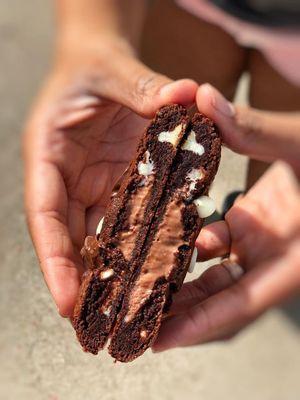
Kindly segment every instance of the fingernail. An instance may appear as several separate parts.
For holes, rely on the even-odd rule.
[[[237,281],[243,276],[245,272],[243,268],[238,264],[231,260],[227,258],[227,259],[222,260],[221,264],[223,265],[231,276],[234,281]]]
[[[225,97],[212,86],[209,83],[202,85],[202,90],[206,91],[209,95],[211,99],[211,103],[214,108],[219,112],[225,116],[228,117],[233,117],[235,114],[235,109],[233,104],[225,99]]]

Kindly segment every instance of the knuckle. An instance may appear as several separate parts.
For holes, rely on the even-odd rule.
[[[142,97],[146,95],[150,92],[156,91],[158,87],[160,82],[160,75],[156,74],[157,73],[152,73],[152,74],[145,76],[145,75],[138,77],[136,84],[136,92],[138,96]]]
[[[238,129],[242,147],[246,152],[248,147],[258,140],[261,140],[264,134],[265,129],[264,124],[264,119],[260,113],[249,109],[244,107],[236,107],[235,121],[237,129]]]

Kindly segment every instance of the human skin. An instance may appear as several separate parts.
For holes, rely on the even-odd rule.
[[[242,75],[245,71],[249,79],[247,85],[247,100],[250,106],[256,109],[288,113],[300,110],[300,87],[292,83],[287,76],[282,75],[270,64],[268,60],[258,49],[241,47],[232,36],[218,26],[203,19],[197,17],[190,12],[179,6],[175,0],[153,0],[146,20],[143,38],[142,55],[147,65],[173,78],[185,76],[190,77],[200,84],[208,82],[218,89],[227,99],[232,100],[238,87]],[[251,187],[270,165],[268,163],[255,159],[249,159],[247,175],[245,185],[247,189]],[[155,30],[152,28],[155,23]]]
[[[124,170],[134,154],[138,139],[146,123],[162,105],[173,103],[192,104],[195,100],[197,84],[191,80],[185,79],[174,82],[167,78],[154,72],[138,61],[132,44],[132,33],[122,30],[122,17],[133,18],[129,8],[125,14],[121,13],[124,3],[120,1],[71,1],[58,1],[59,13],[59,23],[53,67],[34,106],[26,127],[24,137],[25,187],[25,207],[29,228],[43,274],[60,314],[65,317],[71,317],[78,293],[83,267],[80,251],[85,235],[94,234],[99,219],[103,216],[113,185]],[[105,25],[106,19],[113,21]]]
[[[264,160],[273,161],[278,157],[290,163],[277,161],[244,196],[238,199],[226,215],[225,220],[211,224],[203,228],[196,242],[200,261],[204,261],[217,257],[226,257],[226,261],[212,266],[197,279],[184,285],[182,289],[175,297],[169,318],[164,321],[153,350],[157,352],[176,347],[192,345],[231,337],[257,318],[265,311],[271,307],[281,303],[289,297],[300,293],[300,192],[296,173],[299,177],[299,133],[300,122],[299,115],[295,114],[292,118],[286,115],[266,113],[244,108],[236,108],[228,102],[211,86],[206,85],[199,88],[197,96],[198,108],[217,121],[224,143],[236,151]]]
[[[290,164],[297,176],[300,177],[300,159],[299,155],[300,143],[300,112],[277,112],[263,111],[248,107],[235,106],[224,98],[215,88],[208,84],[204,84],[199,87],[197,94],[197,105],[199,110],[214,120],[219,127],[221,131],[223,143],[232,150],[238,153],[246,155],[256,160],[267,162],[272,162],[281,159]]]
[[[209,98],[200,99],[203,88],[197,92],[197,83],[187,79],[174,82],[167,78],[154,72],[138,61],[132,44],[136,39],[135,34],[123,32],[117,21],[108,25],[101,24],[99,18],[106,18],[109,8],[98,14],[92,11],[86,14],[84,27],[79,24],[82,8],[74,9],[75,17],[64,24],[64,15],[70,15],[61,10],[54,65],[29,118],[24,138],[25,182],[25,205],[28,222],[33,241],[46,282],[61,315],[67,317],[72,316],[83,270],[83,264],[79,253],[85,236],[94,233],[97,224],[105,209],[112,187],[132,157],[137,141],[146,122],[145,118],[150,118],[160,106],[170,103],[192,104],[197,96],[199,109],[213,117],[220,126],[227,145],[232,146],[226,138],[227,126],[222,120],[222,111],[209,109]],[[245,115],[240,120],[237,133],[246,129],[256,132],[262,131],[254,122],[252,128],[247,115],[255,110],[247,109],[235,115]],[[115,5],[111,15],[118,11],[118,1],[111,2],[103,1],[106,6]],[[241,147],[233,149],[246,153]],[[87,32],[85,26],[94,27]],[[68,6],[66,1],[58,4]],[[270,134],[268,144],[273,140]],[[82,0],[75,3],[83,5]],[[98,2],[90,1],[93,6]],[[89,24],[86,19],[92,18]]]

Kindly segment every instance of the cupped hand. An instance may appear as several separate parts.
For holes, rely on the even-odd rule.
[[[199,259],[203,261],[216,257],[226,257],[225,261],[211,267],[197,279],[184,285],[182,289],[175,297],[170,316],[163,323],[157,340],[153,347],[153,351],[161,351],[175,347],[192,345],[210,341],[229,338],[258,317],[269,308],[280,303],[290,296],[300,292],[300,195],[298,183],[291,168],[283,162],[276,162],[243,198],[239,199],[225,216],[225,221],[216,222],[202,229],[197,241]]]
[[[195,101],[197,86],[192,80],[181,80],[173,83],[168,79],[151,71],[125,52],[113,51],[111,47],[107,52],[99,51],[99,58],[96,49],[85,46],[83,51],[63,57],[50,75],[29,119],[24,137],[25,181],[25,207],[31,235],[45,279],[61,316],[71,316],[78,292],[83,268],[80,252],[85,235],[94,234],[98,222],[106,207],[112,187],[127,165],[134,153],[138,139],[146,122],[146,118],[150,118],[161,105],[178,102],[187,106]]]

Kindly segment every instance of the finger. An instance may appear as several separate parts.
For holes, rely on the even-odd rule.
[[[197,279],[184,284],[182,288],[174,297],[172,306],[168,315],[174,315],[185,312],[192,307],[198,304],[213,295],[230,286],[238,281],[244,273],[244,270],[237,264],[227,259],[220,264],[215,265],[209,268]]]
[[[264,174],[250,189],[245,196],[243,196],[236,200],[236,204],[228,211],[228,215],[235,207],[235,205],[247,207],[250,207],[249,198],[253,200],[262,199],[265,201],[260,201],[260,208],[264,210],[265,214],[267,210],[273,222],[277,218],[280,211],[280,208],[286,212],[295,210],[298,203],[299,190],[299,186],[297,178],[294,173],[293,169],[289,165],[282,161],[275,161]]]
[[[90,83],[90,89],[95,92],[99,87],[99,93],[103,96],[121,104],[131,109],[140,115],[148,118],[153,116],[157,109],[163,105],[177,103],[188,106],[194,103],[198,86],[197,83],[189,79],[182,79],[174,82],[167,77],[153,71],[131,56],[121,55],[118,58],[114,57],[110,62],[110,72],[108,76],[94,76]],[[123,68],[119,67],[123,64]]]
[[[78,292],[80,283],[80,278],[82,271],[82,265],[79,253],[75,251],[69,233],[67,225],[67,197],[63,181],[61,176],[55,167],[47,163],[40,162],[36,163],[31,160],[26,165],[25,199],[28,224],[33,241],[44,276],[47,284],[56,304],[60,314],[65,317],[72,315]]]
[[[298,150],[300,146],[300,137],[298,133],[300,128],[300,113],[278,113],[261,111],[246,107],[236,107],[225,99],[215,88],[208,84],[204,84],[198,89],[197,96],[197,105],[199,110],[214,120],[220,129],[223,141],[228,147],[237,152],[265,161],[272,161],[279,158],[288,162],[300,172],[300,163]]]
[[[56,304],[59,314],[64,317],[72,317],[80,285],[80,278],[83,271],[80,257],[73,247],[65,223],[59,221],[59,217],[51,217],[46,214],[39,214],[33,215],[28,214],[28,225],[29,223],[32,238],[46,283]]]
[[[300,253],[299,240],[293,247],[288,256],[276,263],[270,263],[262,265],[249,272],[236,284],[210,297],[191,308],[184,314],[166,320],[163,324],[154,347],[154,351],[161,351],[175,347],[193,345],[218,339],[240,329],[248,324],[264,312],[268,308],[277,304],[300,290],[300,275],[298,264]]]
[[[198,261],[205,261],[216,257],[220,257],[224,256],[229,253],[231,240],[229,231],[227,223],[224,221],[219,221],[210,224],[206,226],[201,230],[199,235],[196,241],[196,246],[198,250]]]

